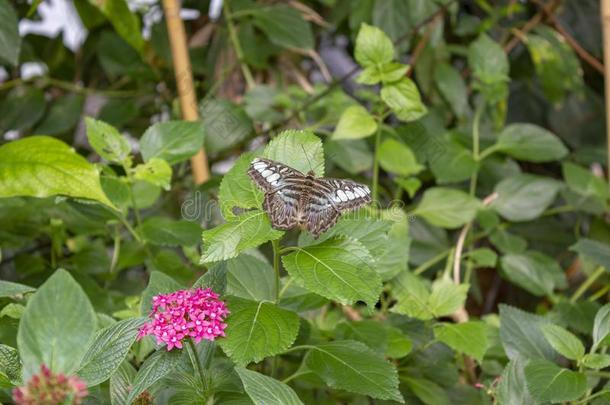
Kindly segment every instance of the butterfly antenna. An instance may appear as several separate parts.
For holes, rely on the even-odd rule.
[[[311,172],[313,172],[316,170],[313,167],[306,151],[302,144],[300,145],[308,162],[309,167]]]

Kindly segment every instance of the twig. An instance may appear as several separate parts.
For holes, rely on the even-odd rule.
[[[180,5],[178,0],[163,0],[163,4],[172,53],[177,87],[179,96],[182,115],[185,120],[190,121],[196,121],[199,119],[198,112],[198,105],[196,99],[196,93],[193,84],[193,79],[184,25],[180,17]],[[191,168],[195,184],[201,184],[207,182],[210,177],[206,154],[202,147],[191,159]]]
[[[543,21],[544,17],[547,17],[553,14],[560,4],[560,0],[551,0],[550,2],[542,6],[542,9],[537,12],[531,19],[527,21],[525,25],[519,30],[520,34],[524,35],[531,31],[539,24]],[[504,51],[508,54],[518,45],[521,40],[520,36],[513,35],[509,42],[504,46]]]

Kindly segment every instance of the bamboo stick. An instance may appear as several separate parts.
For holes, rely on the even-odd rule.
[[[163,5],[172,53],[174,69],[179,98],[183,119],[189,121],[197,121],[199,118],[196,94],[193,83],[192,71],[189,56],[184,25],[180,17],[180,5],[179,0],[163,0]],[[203,148],[191,158],[191,167],[193,178],[195,184],[202,184],[209,180],[210,176],[206,154]]]
[[[607,160],[608,180],[610,183],[610,102],[610,0],[601,0],[602,25],[603,29],[603,46],[604,50],[605,90],[606,124],[607,146]]]

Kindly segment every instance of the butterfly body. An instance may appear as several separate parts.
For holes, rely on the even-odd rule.
[[[283,164],[272,160],[261,158],[257,158],[252,161],[248,174],[265,193],[263,207],[269,215],[273,227],[282,230],[287,230],[297,226],[308,231],[316,238],[335,224],[339,217],[343,212],[357,208],[371,202],[370,191],[368,187],[349,180],[324,178],[316,178],[312,170],[306,174]]]

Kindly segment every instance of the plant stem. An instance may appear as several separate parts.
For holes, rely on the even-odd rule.
[[[477,105],[473,119],[472,132],[472,151],[474,160],[478,162],[480,159],[480,120],[485,107],[485,101],[484,99]],[[474,196],[475,195],[478,177],[478,167],[477,170],[472,174],[470,182],[470,195]]]
[[[227,24],[228,29],[230,38],[237,57],[248,88],[250,89],[254,88],[256,84],[253,78],[253,76],[245,60],[244,54],[240,43],[237,34],[229,6],[228,0],[224,0],[223,5],[224,5],[223,10]]]
[[[603,389],[598,392],[592,395],[587,396],[583,399],[579,401],[576,402],[576,404],[586,404],[590,402],[593,399],[600,396],[610,392],[610,391],[606,389]]]
[[[593,294],[589,297],[589,301],[593,302],[600,298],[610,291],[610,284],[609,284],[599,290],[595,293]]]
[[[194,369],[199,381],[203,381],[204,374],[200,364],[196,348],[194,343],[191,338],[186,341],[186,349]]]
[[[570,299],[570,303],[575,303],[587,290],[596,280],[606,272],[605,268],[602,266],[600,266],[590,275],[587,278],[574,293]]]
[[[120,255],[121,239],[120,228],[118,224],[114,226],[115,233],[114,238],[113,253],[109,271],[110,274],[113,274],[115,272],[118,261],[119,255]]]
[[[541,214],[541,216],[550,216],[562,213],[571,212],[576,211],[576,208],[570,205],[564,205],[562,206],[556,207],[548,209]]]
[[[375,136],[375,145],[374,156],[373,171],[372,194],[372,198],[373,202],[376,202],[378,197],[379,168],[379,151],[381,136],[381,123],[382,119],[380,118],[378,121],[378,125],[377,130]]]
[[[280,299],[283,295],[287,289],[292,283],[294,280],[295,279],[291,277],[290,276],[288,280],[281,289],[279,293],[278,299]]]
[[[309,374],[312,372],[308,370],[300,370],[302,371],[297,371],[288,377],[283,380],[282,379],[282,383],[286,383],[298,377],[304,375]]]
[[[275,275],[275,302],[278,303],[280,295],[280,251],[279,240],[272,240],[273,256],[273,263]]]
[[[450,249],[449,249],[440,253],[423,263],[419,266],[413,271],[413,274],[418,275],[424,272],[434,265],[441,261],[450,253]]]

